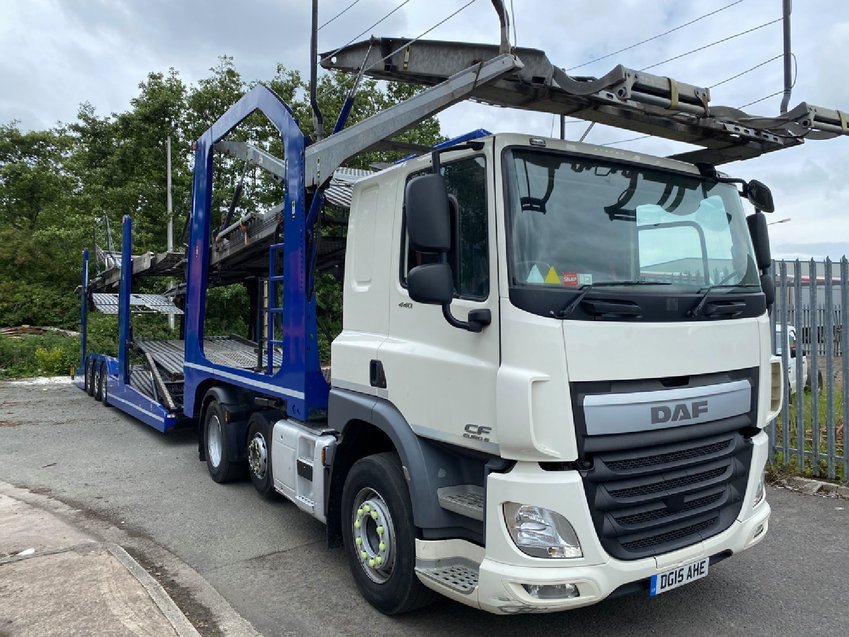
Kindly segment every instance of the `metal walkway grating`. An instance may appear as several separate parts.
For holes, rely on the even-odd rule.
[[[229,367],[245,369],[257,369],[257,345],[250,341],[234,336],[221,336],[204,339],[203,349],[206,356],[212,363]],[[162,371],[172,379],[182,378],[185,359],[184,354],[184,341],[180,340],[148,339],[139,339],[135,341],[136,347],[144,353],[149,353]],[[282,363],[282,353],[274,352],[275,367],[279,367]]]

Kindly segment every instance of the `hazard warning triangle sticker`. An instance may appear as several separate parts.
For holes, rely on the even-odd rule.
[[[536,265],[533,265],[528,275],[526,283],[536,284],[540,284],[545,283],[541,273]]]

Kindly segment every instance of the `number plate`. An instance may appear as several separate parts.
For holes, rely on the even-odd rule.
[[[669,571],[652,576],[650,582],[650,596],[655,596],[683,585],[704,577],[708,575],[709,557],[702,560],[678,567]]]

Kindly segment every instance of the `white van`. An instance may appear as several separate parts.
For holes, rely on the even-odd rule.
[[[807,361],[805,354],[801,347],[797,345],[796,328],[792,325],[787,325],[785,331],[782,325],[776,325],[776,354],[782,356],[782,349],[785,344],[788,348],[788,363],[787,367],[788,389],[788,396],[795,394],[796,390],[796,367],[797,361],[801,358],[803,384],[807,387],[809,383]],[[786,337],[781,336],[786,332]]]

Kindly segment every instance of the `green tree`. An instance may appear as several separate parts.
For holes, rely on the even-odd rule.
[[[81,103],[75,121],[48,130],[23,132],[16,121],[0,125],[0,325],[27,323],[71,327],[78,323],[78,299],[71,291],[79,284],[81,248],[90,244],[95,220],[108,217],[119,245],[121,216],[131,214],[134,220],[134,252],[164,251],[166,230],[166,139],[171,136],[176,239],[190,211],[193,157],[192,144],[256,82],[245,82],[231,58],[223,55],[205,78],[188,86],[175,69],[148,74],[125,112],[100,115],[91,103]],[[214,225],[220,222],[220,211],[227,209],[238,181],[244,176],[246,191],[238,210],[265,209],[281,201],[282,187],[259,171],[227,158],[218,158],[214,165]],[[267,84],[288,104],[305,134],[315,139],[307,84],[298,72],[279,65]],[[367,78],[361,82],[348,127],[415,93],[421,88],[400,84],[381,85]],[[316,90],[325,121],[325,134],[332,132],[336,117],[353,83],[353,77],[336,73],[322,75]],[[257,113],[227,137],[250,142],[280,157],[283,151],[279,131]],[[442,140],[437,119],[432,118],[398,137],[402,140],[427,146]],[[332,309],[330,323],[337,326],[341,297],[329,287],[331,277],[322,277],[318,291],[321,304]],[[371,152],[355,159],[348,165],[364,167],[398,158],[402,153]],[[332,211],[333,217],[344,218],[342,211]]]
[[[63,128],[40,131],[20,132],[15,121],[6,125],[0,125],[0,222],[3,226],[29,232],[36,229],[40,214],[47,209],[59,205],[75,185],[73,178],[63,169],[70,147],[70,139]]]

